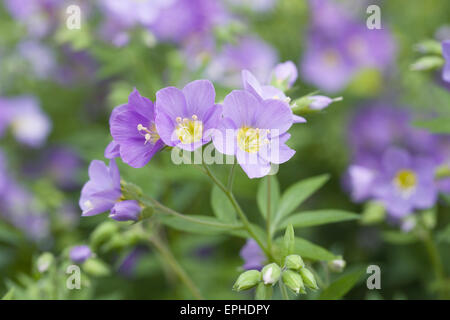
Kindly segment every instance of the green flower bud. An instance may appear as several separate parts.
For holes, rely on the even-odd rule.
[[[328,266],[331,271],[336,272],[342,272],[344,269],[346,265],[346,261],[341,258],[340,258],[328,262]]]
[[[297,271],[301,268],[305,266],[305,265],[300,255],[290,255],[286,257],[285,262],[285,267],[288,269],[295,270]]]
[[[262,282],[260,282],[257,287],[256,289],[255,298],[257,300],[270,300],[272,297],[273,291],[273,287],[270,285],[264,285],[264,283]]]
[[[297,294],[301,293],[305,295],[306,292],[303,280],[301,276],[301,275],[294,271],[290,270],[285,270],[282,275],[282,280],[283,282],[286,286]]]
[[[94,250],[110,239],[117,231],[118,233],[118,227],[116,223],[111,221],[106,221],[98,226],[92,233],[90,239],[90,247],[94,249]]]
[[[50,252],[46,252],[42,254],[41,254],[37,260],[37,268],[39,272],[43,273],[47,271],[50,267],[54,260],[54,256]]]
[[[318,287],[314,276],[312,272],[306,268],[301,268],[299,272],[301,276],[306,287],[307,287],[311,289],[318,289]]]
[[[233,287],[233,290],[240,291],[249,289],[255,286],[260,282],[261,278],[261,273],[257,270],[250,270],[241,274],[236,281]]]
[[[278,281],[281,275],[281,269],[276,263],[272,263],[267,265],[261,270],[262,275],[262,279],[265,285],[275,285],[277,281]]]
[[[416,71],[433,70],[441,68],[444,65],[445,61],[442,57],[431,55],[430,56],[426,56],[422,57],[417,60],[412,64],[411,64],[410,68],[412,71]]]
[[[94,276],[100,277],[104,276],[108,276],[110,273],[110,269],[108,265],[107,265],[102,261],[96,258],[92,258],[85,261],[82,266],[83,270],[87,273]]]

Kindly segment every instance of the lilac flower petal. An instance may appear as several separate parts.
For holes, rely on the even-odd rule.
[[[115,220],[120,221],[137,221],[139,218],[140,213],[142,209],[139,204],[136,200],[125,200],[116,203],[111,210],[109,217]]]
[[[443,69],[442,77],[444,81],[449,82],[450,82],[450,40],[448,40],[442,42],[442,48],[443,56],[446,62]]]
[[[203,118],[206,112],[211,109],[211,106],[214,105],[215,97],[215,90],[213,85],[210,81],[206,80],[196,80],[186,85],[182,90],[186,100],[188,112],[195,115],[204,120]]]
[[[114,141],[111,141],[105,149],[104,153],[104,157],[108,159],[112,159],[118,157],[120,157],[120,145],[113,140]]]
[[[72,248],[69,254],[70,258],[74,263],[81,264],[83,263],[92,256],[92,252],[90,248],[86,245],[79,245],[81,246],[76,246]]]

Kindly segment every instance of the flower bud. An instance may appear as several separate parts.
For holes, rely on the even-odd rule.
[[[92,258],[85,261],[82,266],[83,270],[87,273],[91,275],[99,277],[106,276],[110,275],[110,269],[108,265],[107,265],[102,261],[96,258]]]
[[[250,270],[241,274],[238,278],[233,286],[233,290],[240,291],[249,289],[255,286],[260,282],[261,278],[261,273],[257,270]]]
[[[306,292],[303,280],[301,276],[301,275],[294,271],[290,270],[285,270],[282,275],[282,279],[284,283],[286,286],[297,294],[300,293],[305,294]]]
[[[422,57],[417,60],[412,64],[411,63],[410,69],[413,71],[421,71],[438,69],[442,67],[444,65],[445,61],[442,57],[431,55],[430,56],[426,56]]]
[[[306,268],[301,268],[299,271],[300,274],[306,287],[310,288],[311,289],[318,289],[318,287],[314,276],[312,272]]]
[[[90,245],[93,249],[97,248],[112,237],[117,231],[118,233],[118,228],[117,224],[111,221],[106,221],[98,226],[92,233],[90,239]]]
[[[262,278],[265,285],[270,285],[268,284],[274,285],[279,279],[281,275],[281,269],[276,263],[272,263],[267,265],[263,268],[261,272],[262,274]]]
[[[326,96],[318,95],[314,95],[307,97],[312,101],[309,105],[309,109],[314,110],[322,110],[329,106],[332,102],[338,101],[342,101],[342,97],[334,98],[330,98]]]
[[[50,252],[46,252],[39,256],[39,257],[37,260],[37,267],[38,271],[42,273],[47,271],[50,267],[54,260],[54,256]]]
[[[295,65],[292,61],[286,61],[286,62],[278,64],[274,69],[272,73],[271,80],[271,85],[276,87],[285,92],[289,87],[290,89],[297,79],[298,75],[297,69]]]
[[[299,255],[290,255],[286,257],[285,262],[285,267],[288,269],[295,270],[297,271],[301,268],[305,266],[305,265],[302,259]]]
[[[340,258],[328,262],[328,266],[331,271],[336,272],[342,272],[346,265],[346,261],[341,258]]]
[[[273,287],[270,285],[266,285],[262,282],[260,282],[257,287],[256,289],[255,298],[257,300],[270,300],[272,297],[273,291]]]
[[[92,252],[88,246],[84,245],[79,245],[81,246],[76,246],[72,248],[69,254],[71,260],[75,263],[80,264],[84,262],[89,258],[92,256]]]
[[[139,219],[140,213],[142,209],[139,204],[137,200],[125,200],[116,203],[111,210],[109,217],[115,220],[120,221],[138,221]]]

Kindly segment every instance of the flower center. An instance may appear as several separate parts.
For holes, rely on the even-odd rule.
[[[153,124],[155,123],[151,124],[150,128],[148,128],[140,124],[137,125],[137,129],[140,134],[144,136],[145,140],[144,144],[147,144],[149,141],[151,144],[155,144],[159,139],[160,138],[157,132],[155,124]]]
[[[339,55],[336,51],[337,50],[330,49],[326,51],[325,51],[322,56],[322,59],[325,64],[330,67],[334,67],[338,65],[340,60]]]
[[[265,144],[269,143],[269,141],[266,137],[270,130],[255,128],[247,127],[243,127],[238,130],[237,137],[237,142],[240,149],[246,152],[250,153],[254,153],[258,152],[261,146]]]
[[[201,140],[203,136],[203,126],[202,121],[200,121],[196,115],[192,115],[192,119],[177,117],[176,119],[177,125],[175,131],[177,138],[184,144],[189,144],[197,142]]]
[[[412,190],[416,187],[417,183],[417,179],[416,175],[413,171],[405,169],[398,171],[394,178],[394,184],[395,184],[397,188],[404,192],[408,192]]]

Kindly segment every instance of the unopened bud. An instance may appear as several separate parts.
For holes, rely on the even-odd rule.
[[[301,276],[306,287],[310,288],[311,289],[318,289],[318,287],[314,276],[312,272],[306,268],[302,268],[299,272]]]
[[[417,71],[432,70],[441,68],[444,65],[445,61],[442,57],[431,55],[433,56],[425,56],[420,58],[411,65],[410,68],[413,71]]]
[[[285,265],[287,269],[295,270],[297,271],[301,268],[305,266],[305,265],[302,259],[299,255],[290,255],[286,257],[285,261]]]
[[[111,221],[108,221],[101,224],[93,231],[91,235],[90,242],[91,248],[94,248],[94,250],[107,241],[118,231],[118,227],[117,224]]]
[[[283,272],[282,279],[283,282],[286,286],[297,294],[301,293],[305,295],[306,292],[303,280],[301,275],[296,272],[292,270],[287,270]]]
[[[233,287],[234,290],[239,291],[246,290],[251,288],[255,286],[260,282],[261,278],[261,273],[257,270],[250,270],[241,274],[236,281]]]
[[[274,285],[279,279],[281,275],[281,269],[276,263],[272,263],[267,265],[263,268],[261,272],[262,274],[262,278],[265,285],[270,285],[268,284]]]
[[[346,261],[340,258],[341,259],[336,259],[328,262],[328,266],[331,271],[336,272],[342,272],[344,269],[346,265]]]
[[[104,276],[108,276],[110,273],[110,268],[104,262],[100,260],[95,258],[92,258],[85,261],[82,266],[83,270],[87,273],[94,276],[100,277]]]
[[[39,256],[39,257],[37,260],[37,267],[38,271],[42,273],[47,271],[53,262],[54,260],[54,255],[48,252],[46,252]]]

